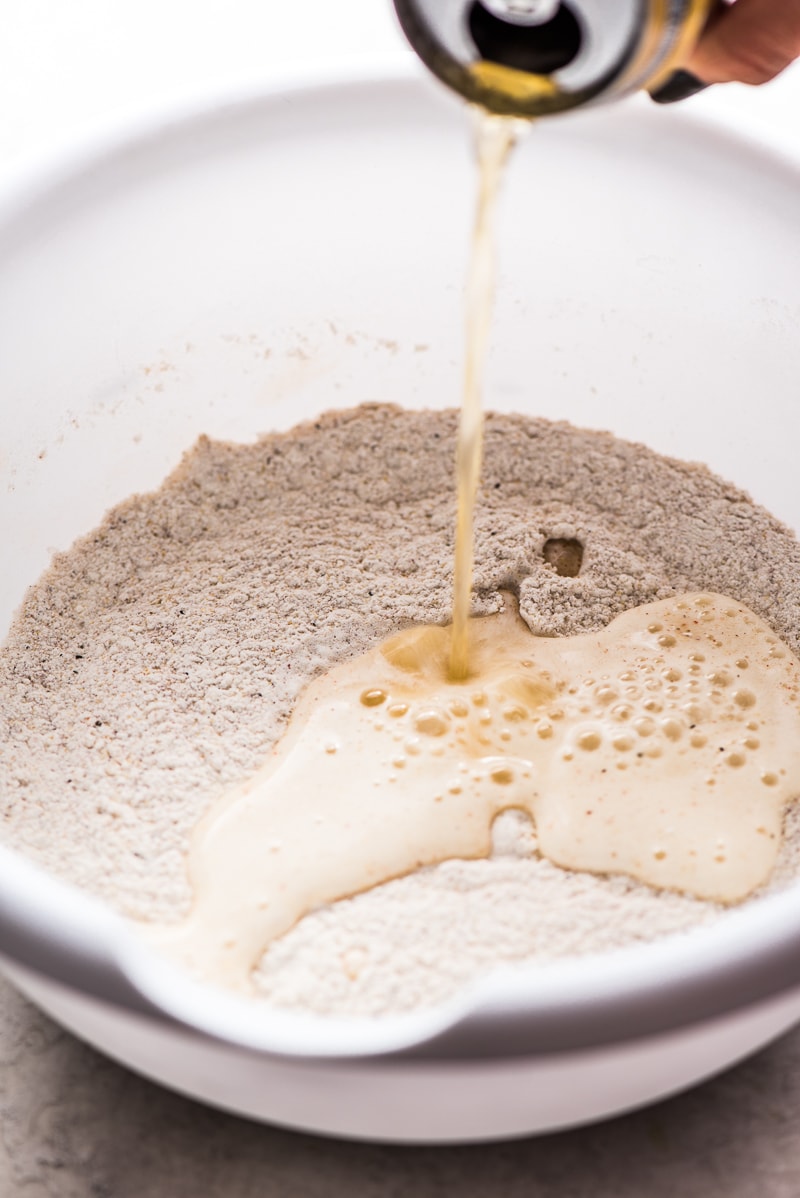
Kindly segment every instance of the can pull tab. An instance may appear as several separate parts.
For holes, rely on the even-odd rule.
[[[543,24],[551,20],[561,6],[561,0],[484,0],[485,7],[496,16],[513,24],[518,24],[522,26]]]

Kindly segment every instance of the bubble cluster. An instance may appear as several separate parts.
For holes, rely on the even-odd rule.
[[[549,719],[536,726],[537,737],[558,741],[560,761],[583,777],[587,769],[605,774],[607,781],[593,781],[592,786],[609,787],[614,772],[646,767],[680,771],[685,778],[697,777],[697,786],[730,788],[734,778],[743,777],[746,786],[779,787],[782,778],[773,767],[774,742],[761,736],[766,717],[757,718],[760,705],[757,661],[765,661],[775,648],[786,652],[776,638],[763,637],[763,626],[741,608],[721,607],[713,597],[702,596],[676,602],[664,618],[652,619],[636,634],[634,651],[619,651],[619,665],[614,670],[615,653],[608,652],[605,671],[587,668],[584,676],[571,680],[559,689],[564,708],[560,727]],[[750,628],[761,635],[760,648],[752,648]]]
[[[628,612],[595,639],[537,639],[535,657],[514,648],[527,633],[508,645],[488,620],[477,625],[478,663],[465,683],[452,681],[426,652],[440,653],[443,630],[415,631],[394,638],[372,674],[353,674],[353,711],[365,730],[353,760],[353,776],[365,771],[373,800],[414,804],[422,794],[430,812],[458,811],[459,826],[475,828],[501,811],[522,807],[537,820],[542,796],[556,802],[554,823],[565,839],[555,860],[581,863],[581,844],[611,872],[626,871],[658,885],[696,886],[695,893],[717,893],[723,876],[728,880],[749,856],[736,847],[736,820],[747,821],[747,834],[764,846],[777,838],[767,814],[785,794],[786,771],[770,721],[776,702],[793,701],[800,715],[799,678],[778,695],[768,684],[785,669],[782,646],[755,617],[708,595],[651,605],[649,613]],[[345,731],[339,726],[316,757],[339,770],[349,745]],[[704,809],[725,813],[719,840],[708,841],[701,822]],[[598,858],[597,830],[614,827],[614,834]],[[655,794],[662,794],[666,824],[653,806]],[[540,847],[547,853],[546,823],[539,830]],[[765,807],[753,819],[754,794]],[[560,782],[547,791],[553,768]],[[630,803],[636,804],[636,819],[627,818]]]

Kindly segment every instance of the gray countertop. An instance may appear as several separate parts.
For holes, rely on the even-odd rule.
[[[0,1198],[257,1198],[401,1198],[440,1198],[454,1194],[461,1198],[731,1198],[796,1198],[800,1193],[800,1029],[756,1057],[706,1085],[648,1110],[581,1130],[509,1143],[461,1148],[406,1148],[353,1144],[299,1135],[226,1116],[167,1092],[108,1061],[61,1029],[0,981]]]

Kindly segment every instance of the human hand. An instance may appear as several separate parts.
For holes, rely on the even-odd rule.
[[[676,72],[652,96],[658,103],[668,103],[686,98],[710,84],[733,81],[756,85],[768,82],[800,56],[800,0],[727,0],[718,5],[684,69]]]

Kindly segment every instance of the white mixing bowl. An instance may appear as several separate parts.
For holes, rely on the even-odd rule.
[[[200,433],[243,441],[331,408],[379,399],[418,407],[458,403],[463,279],[475,184],[463,111],[408,68],[393,74],[282,90],[163,125],[71,164],[0,212],[0,403],[3,410],[0,615],[2,629],[55,548],[65,548],[128,494],[156,486]],[[625,1109],[686,1086],[752,1051],[800,1019],[800,889],[751,906],[701,931],[645,948],[543,968],[498,972],[438,1010],[378,1024],[277,1014],[193,984],[149,953],[111,912],[0,849],[0,950],[9,976],[56,1019],[117,1059],[185,1093],[258,1118],[344,1135],[422,1141],[492,1138],[569,1125]],[[643,102],[544,123],[520,150],[508,180],[500,228],[502,266],[488,405],[569,420],[646,442],[658,451],[708,462],[796,528],[800,523],[794,436],[800,360],[799,163],[684,113],[659,111]]]

